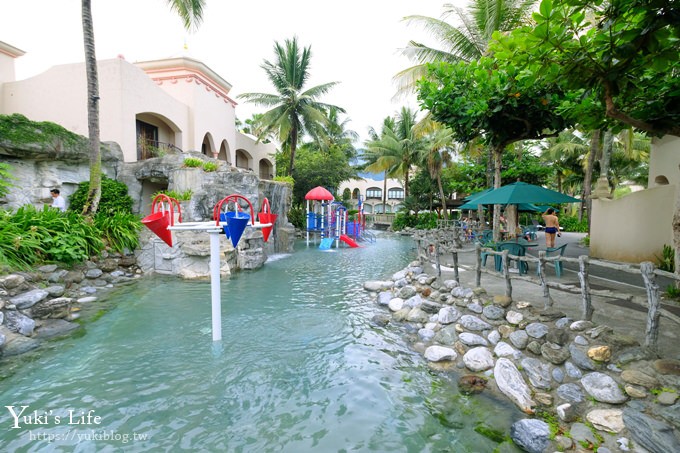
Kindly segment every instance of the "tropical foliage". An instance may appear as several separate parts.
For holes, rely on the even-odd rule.
[[[309,69],[311,61],[311,47],[300,48],[296,37],[284,41],[283,45],[275,41],[274,49],[275,57],[274,61],[265,60],[261,66],[276,91],[276,94],[258,93],[244,93],[238,97],[269,109],[261,117],[258,124],[261,128],[259,137],[265,138],[267,134],[274,133],[282,145],[283,151],[288,154],[287,175],[295,175],[295,156],[300,138],[306,133],[313,138],[321,137],[321,126],[327,123],[327,112],[332,108],[344,113],[342,108],[320,102],[319,98],[330,91],[338,82],[332,82],[308,88],[305,87],[310,76]]]

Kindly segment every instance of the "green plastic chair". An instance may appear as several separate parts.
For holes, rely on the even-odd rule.
[[[565,251],[567,244],[565,244],[559,247],[550,248],[546,248],[546,257],[557,256],[564,256]],[[556,275],[559,279],[561,277],[562,269],[562,260],[553,261],[555,269]],[[537,274],[539,273],[539,269],[537,266]]]
[[[499,251],[508,250],[510,255],[514,255],[520,257],[526,256],[526,247],[519,243],[514,241],[512,242],[504,242],[499,244],[497,250]],[[521,274],[526,274],[528,271],[528,262],[520,260],[509,259],[509,262],[515,261],[519,261],[518,267]],[[498,257],[496,269],[500,272],[502,269],[502,259],[499,255]]]

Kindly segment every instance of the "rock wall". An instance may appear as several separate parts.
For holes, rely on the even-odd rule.
[[[222,161],[217,171],[207,172],[200,168],[187,168],[182,165],[186,156],[218,162],[199,153],[169,153],[163,157],[131,163],[122,162],[123,154],[116,143],[104,143],[102,147],[102,167],[104,175],[125,183],[133,200],[133,211],[144,216],[150,214],[152,195],[160,190],[170,190],[179,193],[191,191],[191,200],[181,202],[182,222],[203,222],[212,219],[214,206],[223,198],[232,194],[242,195],[251,201],[256,217],[265,196],[270,200],[272,212],[279,215],[268,242],[264,244],[262,231],[246,228],[236,250],[226,238],[220,241],[222,269],[223,276],[237,269],[255,269],[262,266],[270,254],[291,252],[295,238],[294,227],[288,222],[287,213],[291,204],[292,191],[288,185],[271,181],[261,181],[253,172],[229,167]],[[76,190],[79,183],[89,180],[89,156],[85,138],[71,146],[40,146],[33,144],[16,146],[0,140],[0,159],[12,166],[12,173],[17,176],[16,185],[4,199],[0,199],[0,208],[13,209],[29,203],[39,207],[51,203],[50,188],[59,188],[66,199]],[[209,237],[208,233],[187,231],[173,232],[173,247],[168,246],[145,228],[141,236],[140,248],[136,253],[140,268],[145,272],[157,272],[181,276],[185,278],[201,278],[209,276],[209,262],[210,258]]]

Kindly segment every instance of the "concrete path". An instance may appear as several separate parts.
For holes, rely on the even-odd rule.
[[[595,310],[593,321],[599,325],[605,324],[622,333],[636,336],[642,345],[644,340],[647,310],[641,305],[615,298],[596,296],[591,299]],[[591,266],[591,284],[594,289],[611,289],[644,297],[646,293],[640,276],[639,283],[628,273],[597,269]],[[662,316],[659,338],[659,350],[663,358],[680,359],[680,351],[676,346],[680,338],[680,325]],[[512,293],[514,302],[527,301],[539,311],[544,305],[543,291],[541,287],[529,282],[518,280],[512,280]],[[554,307],[574,319],[581,319],[581,299],[579,295],[550,288],[550,295],[554,302]],[[460,275],[461,284],[466,287],[475,287],[475,253],[459,253]],[[575,257],[588,254],[588,248],[581,245],[580,241],[585,235],[581,233],[562,233],[562,237],[556,239],[557,246],[567,242],[566,256]],[[482,273],[481,286],[491,295],[505,295],[505,279]],[[548,267],[547,272],[549,281],[578,285],[577,266],[569,264],[563,273],[561,279],[557,279],[553,267]],[[452,254],[445,254],[440,258],[442,265],[442,280],[453,279]],[[530,253],[537,256],[539,250],[545,250],[545,240],[543,232],[539,232],[538,239],[539,245]],[[680,315],[680,307],[675,303],[665,303],[664,307]],[[428,273],[436,275],[436,267],[432,264],[425,266]],[[536,265],[531,262],[529,271],[530,275],[535,275]],[[493,267],[493,260],[489,259],[486,266],[490,271]],[[666,288],[660,284],[661,291]]]

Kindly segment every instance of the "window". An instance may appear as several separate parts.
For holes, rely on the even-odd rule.
[[[404,190],[400,188],[394,188],[388,190],[388,199],[404,199]]]
[[[382,199],[382,190],[379,188],[371,187],[373,188],[368,188],[366,192],[366,197],[369,199],[373,198],[376,199]]]

